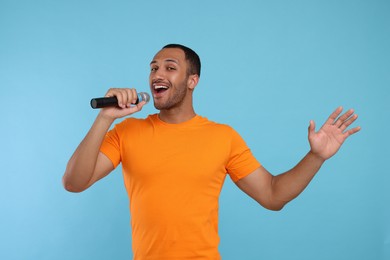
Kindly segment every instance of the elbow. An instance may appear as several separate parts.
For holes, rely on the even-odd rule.
[[[86,189],[82,189],[73,185],[72,184],[69,180],[68,181],[65,175],[64,175],[62,179],[62,184],[65,190],[69,192],[76,193],[78,193],[83,191]]]
[[[269,204],[260,204],[260,205],[269,210],[274,211],[281,211],[284,207],[286,205],[282,204],[274,204],[276,205],[272,204],[273,205]]]
[[[281,211],[288,202],[282,201],[269,201],[265,203],[258,203],[261,205],[265,208],[272,211]]]
[[[266,207],[268,209],[272,211],[280,211],[284,208],[285,204],[276,204],[278,205],[274,205]]]
[[[72,193],[78,193],[83,191],[84,190],[77,189],[73,187],[74,186],[67,184],[65,184],[63,185],[65,190]]]

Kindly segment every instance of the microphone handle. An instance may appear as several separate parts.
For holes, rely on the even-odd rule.
[[[108,107],[118,106],[118,101],[117,97],[113,96],[115,97],[107,97],[95,98],[91,99],[90,104],[93,109],[103,108]],[[134,105],[138,104],[140,99],[140,95],[138,94],[136,102],[135,101]]]

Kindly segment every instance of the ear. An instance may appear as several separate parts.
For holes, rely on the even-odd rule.
[[[197,74],[193,74],[188,77],[187,85],[190,90],[194,90],[197,85],[199,81],[199,76]]]

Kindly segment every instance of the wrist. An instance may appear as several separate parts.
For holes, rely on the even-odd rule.
[[[111,126],[111,125],[115,120],[116,119],[104,113],[103,110],[101,110],[98,115],[96,119],[96,121],[102,122],[101,123],[106,125]]]
[[[314,160],[319,163],[322,164],[327,160],[321,156],[313,151],[311,150],[310,150],[307,155],[307,156],[311,158],[311,160]]]

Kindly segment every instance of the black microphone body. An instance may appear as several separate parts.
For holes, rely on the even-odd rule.
[[[118,101],[117,97],[113,96],[115,97],[107,97],[95,98],[91,99],[90,104],[93,109],[108,107],[118,106]],[[133,104],[135,105],[142,101],[144,101],[149,102],[150,98],[149,94],[145,92],[141,92],[137,94],[137,99],[135,103]]]

